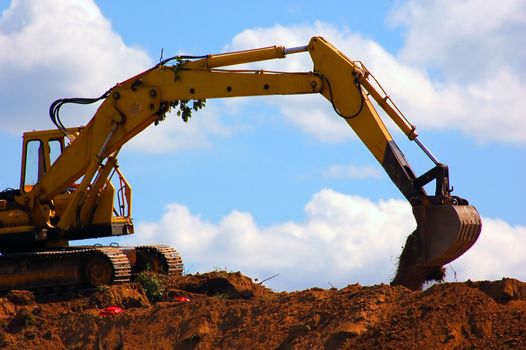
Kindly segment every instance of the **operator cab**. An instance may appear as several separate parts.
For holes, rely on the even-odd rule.
[[[48,130],[25,132],[23,135],[23,143],[20,191],[24,193],[31,191],[34,185],[38,183],[42,177],[53,164],[60,155],[66,146],[64,133],[57,129]],[[79,129],[67,129],[73,135],[80,130]]]

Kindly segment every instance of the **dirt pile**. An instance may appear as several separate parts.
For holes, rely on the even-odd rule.
[[[526,283],[511,279],[493,281],[437,284],[423,292],[385,285],[365,286],[354,284],[341,289],[312,289],[289,293],[276,293],[238,273],[214,272],[161,280],[165,292],[159,302],[151,302],[140,284],[127,284],[78,292],[63,292],[59,295],[38,295],[25,291],[13,291],[0,298],[0,348],[11,349],[274,349],[453,349],[526,348]],[[108,306],[116,306],[125,310],[117,315],[103,316],[101,311]]]

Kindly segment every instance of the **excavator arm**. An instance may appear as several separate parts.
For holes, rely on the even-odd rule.
[[[337,115],[346,121],[385,170],[393,182],[412,205],[417,227],[406,243],[394,282],[416,290],[424,280],[441,278],[441,266],[459,257],[475,243],[481,230],[481,220],[475,208],[462,198],[450,196],[447,166],[438,162],[419,140],[414,126],[403,116],[362,64],[351,60],[321,37],[313,37],[307,46],[288,49],[276,46],[259,49],[214,55],[193,59],[178,57],[175,66],[167,65],[168,60],[115,86],[103,96],[103,102],[93,117],[29,193],[23,193],[17,201],[22,202],[47,203],[77,180],[83,178],[68,207],[58,220],[57,228],[68,230],[89,218],[82,217],[83,207],[89,202],[86,198],[102,174],[107,174],[106,166],[114,166],[114,159],[123,145],[150,125],[161,120],[171,107],[182,101],[248,96],[302,94],[321,94],[329,101]],[[436,166],[421,176],[416,176],[406,159],[397,146],[368,96],[373,98],[409,139],[416,141]],[[274,72],[260,70],[228,70],[223,67],[284,57],[301,52],[309,52],[314,66],[312,72],[298,73]],[[425,184],[436,181],[435,195],[428,195],[424,189]]]

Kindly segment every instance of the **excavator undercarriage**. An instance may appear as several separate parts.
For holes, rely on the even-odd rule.
[[[144,271],[148,271],[170,275],[180,275],[184,272],[181,256],[172,248],[160,245],[153,246],[125,247],[109,246],[105,247],[79,246],[39,252],[17,253],[0,256],[0,291],[16,289],[44,290],[49,288],[70,287],[95,287],[101,285],[129,282],[135,276]]]

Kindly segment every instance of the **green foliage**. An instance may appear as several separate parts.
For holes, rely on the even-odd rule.
[[[183,70],[183,65],[187,62],[189,62],[189,60],[185,60],[180,57],[176,57],[175,59],[177,63],[172,67],[175,77],[175,81],[179,80],[180,79],[179,74],[179,72]]]
[[[184,122],[188,122],[189,118],[191,118],[193,111],[197,111],[205,107],[206,103],[206,99],[196,99],[192,100],[176,100],[171,102],[167,111],[167,113],[174,109],[177,115],[177,116],[181,117]],[[174,75],[174,81],[180,80],[180,73],[183,69],[184,63],[189,62],[186,60],[184,60],[179,57],[176,57],[177,63],[172,68]],[[165,120],[166,114],[160,116],[158,121],[156,121],[156,125],[161,121]]]
[[[172,102],[170,105],[171,108],[176,109],[176,114],[181,117],[184,122],[188,122],[189,117],[190,119],[193,111],[197,111],[202,108],[206,105],[206,100],[204,99],[191,100],[193,101],[185,100],[180,100]],[[188,104],[192,102],[191,106]]]
[[[166,289],[162,281],[157,274],[148,271],[144,271],[137,275],[137,282],[141,285],[149,300],[154,303],[161,300],[164,296]]]
[[[177,116],[180,116],[184,122],[188,122],[189,118],[191,118],[193,111],[197,111],[205,107],[206,103],[206,99],[198,99],[194,100],[178,100],[171,102],[168,109],[165,114],[161,115],[155,123],[157,125],[166,118],[166,113],[168,113],[173,109],[175,109]]]

